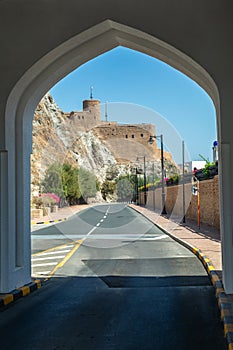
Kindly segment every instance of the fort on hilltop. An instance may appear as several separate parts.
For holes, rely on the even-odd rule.
[[[146,156],[148,161],[159,160],[161,156],[160,152],[160,148],[158,148],[156,139],[152,145],[148,142],[151,135],[155,135],[155,125],[147,123],[137,124],[119,124],[114,121],[105,121],[101,120],[100,100],[95,99],[83,100],[83,111],[73,111],[69,113],[65,113],[65,115],[72,123],[78,131],[85,132],[92,130],[95,135],[110,149],[114,156],[119,161],[130,161],[134,162],[136,157]],[[172,162],[172,155],[168,152],[164,151],[164,159]]]

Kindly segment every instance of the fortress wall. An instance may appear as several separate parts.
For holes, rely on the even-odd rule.
[[[127,148],[130,141],[134,141],[133,144],[135,148],[134,153],[134,158],[136,154],[142,153],[142,145],[143,147],[143,154],[151,158],[157,158],[158,150],[156,142],[154,142],[151,146],[148,142],[149,138],[151,134],[148,130],[142,128],[137,125],[119,125],[116,123],[105,123],[100,125],[96,127],[95,131],[99,138],[107,142],[113,139],[118,140],[117,144],[121,143],[125,146],[124,152],[127,152]],[[117,150],[114,151],[117,153]]]
[[[146,156],[148,160],[157,160],[161,158],[161,151],[157,144],[157,140],[153,137],[153,145],[149,144],[149,137],[155,135],[155,125],[147,123],[135,124],[119,124],[116,122],[101,121],[100,100],[83,100],[83,111],[76,111],[64,114],[73,124],[72,126],[75,130],[83,132],[93,130],[96,135],[100,140],[104,141],[114,154],[115,158],[122,159],[127,159],[134,161],[137,156],[141,157]],[[172,162],[172,155],[168,152],[164,151],[164,158]]]
[[[73,124],[76,129],[77,127],[77,131],[87,131],[91,129],[96,127],[99,123],[98,119],[97,119],[96,115],[89,111],[77,111],[67,114],[66,112],[66,115],[70,120]]]
[[[155,125],[153,124],[142,123],[140,124],[136,124],[137,126],[146,130],[150,133],[149,137],[150,135],[152,136],[156,135],[155,129]]]
[[[104,142],[109,150],[110,149],[116,159],[119,159],[127,161],[134,162],[136,161],[137,157],[142,157],[146,155],[147,156],[147,160],[150,160],[147,147],[133,140],[122,139],[120,138],[112,138],[104,141]]]

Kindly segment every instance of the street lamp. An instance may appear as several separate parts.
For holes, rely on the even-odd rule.
[[[164,168],[164,163],[163,146],[163,136],[162,134],[158,136],[153,136],[151,135],[148,142],[152,145],[154,141],[153,139],[158,139],[159,137],[161,144],[161,171],[162,191],[162,214],[167,214],[165,204],[165,188],[164,173],[165,175]]]
[[[185,164],[185,145],[183,140],[182,142],[182,165],[183,181],[182,185],[183,195],[183,223],[187,222],[186,221],[185,212],[185,168],[184,170]]]
[[[146,206],[147,199],[146,186],[146,158],[147,157],[143,156],[144,164],[144,173],[143,171],[144,177],[144,205]],[[137,161],[140,160],[138,159],[143,157],[137,157]]]

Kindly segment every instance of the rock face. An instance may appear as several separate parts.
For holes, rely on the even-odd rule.
[[[106,179],[111,180],[119,175],[133,173],[139,168],[143,168],[143,156],[148,153],[145,146],[137,144],[134,155],[133,139],[131,148],[120,140],[114,142],[118,142],[119,152],[117,156],[112,139],[103,139],[103,132],[99,132],[98,127],[86,131],[79,127],[78,118],[76,123],[72,117],[72,111],[69,115],[61,110],[55,102],[51,95],[47,93],[37,106],[34,117],[33,124],[33,150],[31,158],[31,172],[32,194],[37,195],[40,188],[40,184],[43,179],[46,168],[51,164],[55,162],[63,163],[66,162],[88,170],[95,174],[101,185]],[[160,158],[158,153],[158,160],[147,161],[147,174],[154,172],[154,176],[160,176],[161,170]],[[167,177],[177,171],[174,162],[167,160],[165,163]],[[141,166],[136,160],[139,155]],[[127,158],[127,153],[131,155]],[[131,159],[135,159],[134,163]]]

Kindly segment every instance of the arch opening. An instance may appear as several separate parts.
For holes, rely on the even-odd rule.
[[[173,47],[145,33],[121,24],[107,20],[72,38],[49,53],[31,67],[17,83],[8,98],[6,112],[6,146],[8,150],[8,162],[10,190],[9,198],[15,198],[13,207],[10,214],[9,227],[15,246],[14,269],[22,270],[22,280],[28,281],[30,277],[30,264],[27,262],[25,270],[25,261],[30,261],[30,253],[28,237],[30,230],[30,168],[29,157],[32,145],[32,122],[36,106],[46,92],[60,80],[75,69],[93,58],[118,46],[122,46],[139,51],[163,61],[188,76],[201,86],[209,95],[213,101],[216,109],[217,118],[219,118],[219,97],[217,88],[215,83],[208,73],[192,59]]]

